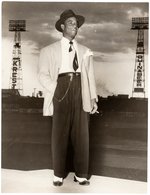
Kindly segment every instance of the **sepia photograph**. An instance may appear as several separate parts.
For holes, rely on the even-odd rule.
[[[123,193],[144,194],[148,193],[148,88],[148,53],[149,3],[145,1],[121,2],[81,1],[1,1],[2,30],[1,45],[1,146],[1,193],[8,193]]]

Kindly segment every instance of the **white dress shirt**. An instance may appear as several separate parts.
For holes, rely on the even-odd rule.
[[[62,56],[62,60],[61,65],[59,70],[59,74],[69,72],[75,72],[75,71],[73,68],[73,61],[75,53],[76,50],[77,55],[78,57],[78,49],[77,42],[74,40],[72,40],[73,44],[72,50],[73,49],[70,53],[69,51],[70,45],[69,41],[70,42],[67,38],[63,37],[62,36],[61,42]],[[81,69],[79,63],[79,59],[78,61],[78,66],[79,66],[77,70],[76,71],[76,72],[81,72]]]

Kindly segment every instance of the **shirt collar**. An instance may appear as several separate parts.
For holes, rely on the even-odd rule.
[[[61,41],[63,42],[61,43],[68,44],[69,44],[70,40],[64,37],[62,37]],[[73,44],[75,44],[76,46],[77,43],[75,39],[72,40]]]

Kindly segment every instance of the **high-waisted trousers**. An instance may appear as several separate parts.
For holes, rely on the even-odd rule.
[[[54,106],[54,111],[52,123],[52,161],[55,176],[66,178],[66,160],[69,143],[70,140],[73,147],[73,161],[75,173],[77,177],[83,177],[87,178],[88,174],[89,162],[89,114],[83,110],[81,90],[81,75],[75,75],[71,76],[62,76],[58,77],[58,81],[53,100]]]

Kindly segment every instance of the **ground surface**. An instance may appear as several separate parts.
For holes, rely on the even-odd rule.
[[[73,178],[74,174],[70,173],[66,179],[64,181],[64,185],[60,187],[54,187],[52,183],[52,179],[53,171],[47,169],[43,170],[29,171],[22,171],[14,170],[2,169],[1,173],[2,177],[2,181],[1,188],[2,193],[116,193],[114,194],[119,193],[119,194],[124,193],[142,193],[142,194],[146,193],[147,189],[147,183],[145,182],[141,182],[137,181],[120,179],[108,177],[96,176],[92,176],[90,180],[90,186],[82,186],[74,182],[73,183]]]

